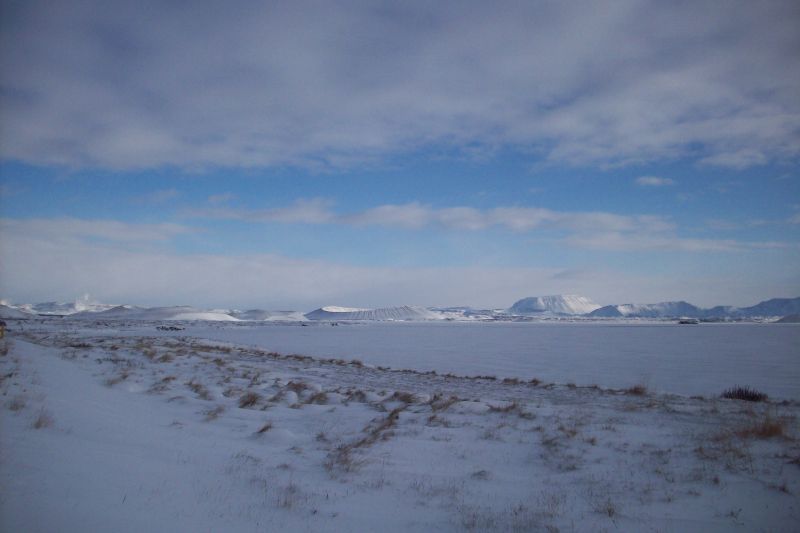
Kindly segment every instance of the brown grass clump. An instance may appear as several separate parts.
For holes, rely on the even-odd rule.
[[[785,436],[785,425],[783,421],[774,419],[767,414],[763,419],[749,426],[742,428],[735,433],[742,438],[752,438],[767,439]]]
[[[310,397],[307,401],[307,403],[312,404],[324,405],[328,403],[328,396],[326,392],[323,391],[316,393]]]
[[[291,381],[286,385],[286,389],[295,392],[298,396],[302,394],[302,392],[308,389],[309,387],[307,384],[301,381]]]
[[[243,394],[240,398],[238,404],[240,408],[249,408],[254,406],[260,401],[261,397],[260,394],[250,391]]]
[[[189,388],[203,400],[210,400],[212,399],[210,391],[201,383],[197,382],[193,379],[186,383]]]
[[[390,398],[390,400],[396,400],[402,402],[406,404],[413,404],[416,400],[416,396],[412,393],[400,391],[396,391]]]
[[[647,388],[642,384],[638,384],[624,390],[623,392],[628,395],[640,396],[644,396],[647,392]]]

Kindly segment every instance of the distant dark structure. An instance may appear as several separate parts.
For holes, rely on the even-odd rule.
[[[5,321],[1,320],[0,321],[0,338],[3,338],[4,336],[6,325]]]

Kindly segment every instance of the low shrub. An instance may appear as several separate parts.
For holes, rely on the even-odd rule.
[[[762,402],[768,400],[768,395],[746,386],[736,386],[724,391],[721,395],[722,398],[748,401],[753,402]]]

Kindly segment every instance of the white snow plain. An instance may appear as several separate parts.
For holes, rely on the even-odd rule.
[[[388,531],[794,531],[800,520],[800,437],[797,401],[753,403],[709,397],[701,398],[660,394],[641,389],[615,390],[516,379],[469,378],[378,367],[355,361],[273,353],[270,332],[290,332],[286,326],[243,327],[237,323],[195,324],[182,331],[155,330],[158,323],[96,323],[48,320],[11,323],[9,334],[0,343],[0,428],[0,531]],[[506,329],[457,327],[424,335],[418,325],[394,325],[396,333],[419,344],[442,341],[442,331],[454,332],[458,352],[478,345],[482,335],[514,336]],[[383,337],[387,332],[376,325],[344,327],[291,326],[295,335],[336,343],[350,336]],[[534,327],[525,342],[557,334]],[[576,336],[574,326],[558,326],[562,336]],[[669,335],[663,327],[646,335]],[[228,342],[206,340],[230,335]]]
[[[499,377],[537,378],[549,382],[622,388],[642,383],[653,391],[686,395],[716,395],[733,385],[749,385],[777,398],[800,400],[800,326],[788,324],[720,323],[688,326],[662,322],[539,322],[523,323],[501,322],[409,322],[341,324],[337,327],[313,323],[308,326],[267,324],[215,324],[198,322],[186,325],[185,335],[251,345],[283,353],[300,353],[319,357],[356,358],[369,364],[464,375],[495,375]]]

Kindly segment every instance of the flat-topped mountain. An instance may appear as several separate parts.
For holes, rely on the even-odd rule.
[[[569,315],[580,315],[589,313],[601,307],[588,298],[577,295],[553,295],[551,296],[528,297],[517,301],[508,309],[508,313],[514,315],[537,315],[546,314]]]

